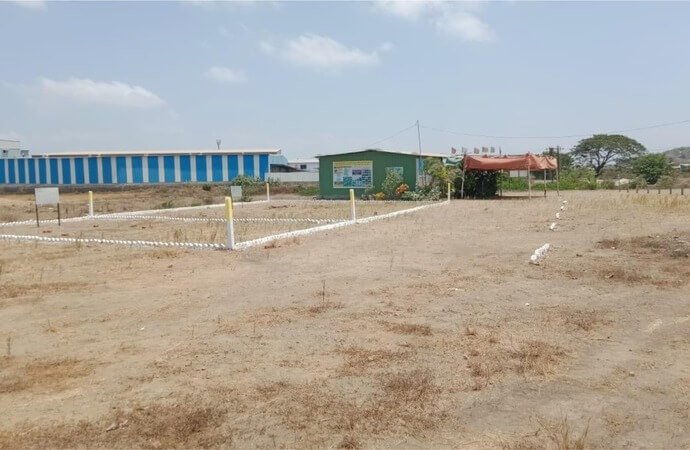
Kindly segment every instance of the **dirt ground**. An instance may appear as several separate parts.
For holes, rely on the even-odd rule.
[[[37,447],[167,448],[172,447],[384,448],[455,447],[488,448],[690,447],[690,200],[680,196],[591,191],[530,200],[456,201],[401,217],[348,227],[241,252],[145,249],[0,241],[0,412],[0,448]],[[526,263],[534,250],[546,242],[553,246],[540,266]],[[569,200],[560,220],[554,219],[563,199]],[[4,194],[0,207],[20,200]],[[134,209],[146,209],[142,193]],[[553,233],[547,226],[559,222]]]

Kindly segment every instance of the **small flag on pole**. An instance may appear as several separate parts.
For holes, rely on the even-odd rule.
[[[479,154],[480,152],[479,148],[475,147],[474,148],[474,152],[475,154]]]
[[[500,146],[499,149],[499,155],[502,155],[502,151]]]
[[[491,154],[495,153],[495,149],[492,145],[492,147],[490,147],[490,153],[493,153]]]
[[[482,147],[482,153],[488,153],[488,148],[486,147]]]
[[[461,147],[462,153],[464,155],[468,153],[468,149],[464,147]]]
[[[451,154],[455,155],[457,153],[457,149],[453,147],[451,147]]]

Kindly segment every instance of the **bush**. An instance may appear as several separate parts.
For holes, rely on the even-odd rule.
[[[616,185],[614,180],[600,180],[598,186],[597,185],[598,188],[611,190],[616,188]],[[586,188],[590,188],[588,186],[588,184]]]
[[[670,162],[664,154],[648,154],[639,157],[632,160],[631,165],[633,173],[645,179],[647,183],[652,184],[656,183],[661,177],[670,175],[672,171],[672,167]]]
[[[202,186],[202,190],[207,191],[211,191],[212,186],[209,184],[203,184]]]
[[[381,190],[385,195],[386,199],[394,199],[396,196],[396,190],[404,181],[402,177],[399,173],[393,171],[389,171],[386,176],[381,186]]]
[[[386,195],[384,192],[380,192],[373,194],[372,198],[375,200],[385,200],[387,196]]]
[[[633,189],[646,188],[648,184],[646,180],[642,177],[638,176],[630,180],[629,185],[629,187]]]
[[[260,178],[252,177],[245,175],[239,175],[230,182],[231,185],[242,186],[243,188],[263,185],[264,183]]]
[[[309,196],[314,197],[319,195],[319,187],[317,186],[305,186],[299,185],[296,190],[297,194],[303,196]]]
[[[407,184],[403,183],[396,188],[395,194],[396,198],[400,198],[402,195],[403,194],[409,191],[409,187]]]
[[[670,175],[662,175],[658,180],[656,184],[657,187],[660,188],[664,189],[669,188],[673,188],[677,179],[674,176]]]

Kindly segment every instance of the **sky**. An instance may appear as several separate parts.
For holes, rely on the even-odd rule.
[[[504,153],[539,151],[557,144],[568,150],[586,135],[681,121],[685,123],[621,133],[636,139],[653,152],[690,144],[690,3],[674,2],[221,2],[4,2],[0,2],[0,139],[19,139],[33,153],[85,150],[211,149],[221,138],[221,148],[280,148],[289,159],[369,148],[418,150],[417,119],[423,151],[446,153],[453,147],[500,146]]]

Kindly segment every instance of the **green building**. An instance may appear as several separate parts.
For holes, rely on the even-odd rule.
[[[401,152],[375,149],[368,150],[316,156],[319,160],[319,184],[321,197],[328,199],[347,199],[349,195],[349,189],[354,189],[357,197],[361,196],[365,191],[379,192],[387,173],[392,170],[400,173],[404,181],[413,191],[418,185],[422,174],[423,160],[428,157],[444,158],[446,155],[412,152]]]

